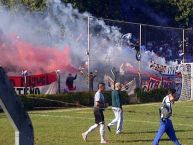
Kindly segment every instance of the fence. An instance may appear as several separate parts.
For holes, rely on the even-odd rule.
[[[177,66],[182,62],[189,62],[193,61],[193,42],[192,38],[193,32],[192,30],[168,27],[154,26],[144,24],[140,24],[104,19],[97,19],[89,16],[88,21],[88,56],[89,72],[97,70],[98,74],[97,81],[103,80],[105,74],[109,76],[117,81],[121,81],[122,83],[126,83],[130,81],[135,77],[138,87],[142,87],[145,89],[149,89],[163,86],[166,87],[180,86],[175,83],[180,79],[178,73]],[[114,76],[112,70],[114,70]]]
[[[159,87],[176,87],[180,88],[181,82],[181,78],[179,74],[178,66],[181,62],[188,63],[193,61],[193,48],[192,50],[193,42],[193,30],[167,27],[156,26],[141,24],[119,21],[104,19],[99,19],[92,17],[79,16],[75,15],[75,19],[68,22],[63,22],[65,27],[65,32],[61,26],[57,32],[52,35],[51,33],[41,34],[46,36],[50,39],[49,45],[54,48],[63,50],[63,46],[67,46],[70,53],[65,55],[67,62],[66,66],[63,66],[63,54],[60,61],[55,61],[54,64],[57,69],[61,69],[60,74],[61,93],[64,91],[67,75],[66,70],[74,70],[74,73],[78,72],[78,76],[75,81],[76,91],[87,91],[89,86],[90,90],[97,90],[97,83],[105,80],[109,88],[113,86],[113,80],[119,81],[124,84],[128,84],[133,79],[137,87],[147,90]],[[57,33],[61,31],[63,33]],[[52,59],[54,60],[58,57]],[[68,65],[69,62],[70,68]]]

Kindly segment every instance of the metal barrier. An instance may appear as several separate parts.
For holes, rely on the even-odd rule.
[[[7,116],[8,118],[15,130],[15,145],[34,145],[34,136],[33,127],[31,121],[26,111],[25,113],[24,107],[20,99],[16,94],[4,71],[2,67],[0,67],[0,105]]]

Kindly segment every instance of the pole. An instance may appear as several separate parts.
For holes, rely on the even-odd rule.
[[[28,71],[27,70],[23,70],[25,71],[22,71],[22,75],[24,80],[23,79],[24,87],[24,95],[28,94],[27,93],[27,75]]]
[[[24,76],[24,80],[25,86],[24,93],[26,96],[27,92],[27,73],[25,73]]]
[[[140,28],[139,41],[139,50],[140,56],[139,65],[139,69],[138,67],[139,71],[138,73],[139,77],[139,86],[141,89],[141,73],[140,75],[141,71],[141,40],[142,36],[141,38],[142,32],[142,26],[140,23]]]
[[[161,86],[159,87],[163,88],[163,76],[161,71],[158,73],[160,73],[161,79]]]
[[[60,95],[61,90],[60,92],[61,89],[60,88],[60,71],[58,74],[58,92]]]
[[[185,52],[185,30],[183,28],[183,63],[185,63],[185,57],[184,59],[185,54],[184,50]]]
[[[90,78],[90,18],[88,15],[87,29],[87,53],[88,61],[87,59],[88,63],[88,91],[90,91],[90,82],[89,84]]]
[[[57,77],[58,87],[58,94],[59,94],[62,92],[60,91],[61,89],[60,85],[61,87],[60,82],[60,70],[56,70]]]

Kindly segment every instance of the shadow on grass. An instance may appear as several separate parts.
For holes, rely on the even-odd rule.
[[[137,114],[150,115],[158,115],[158,113],[152,112],[144,112],[140,111],[142,112],[139,111],[139,112],[131,110],[126,110],[125,112],[133,114]],[[187,115],[181,115],[174,113],[173,112],[173,116],[176,118],[182,118],[189,119],[193,119],[193,116]]]
[[[144,142],[148,142],[152,143],[153,141],[153,139],[132,139],[128,140],[130,139],[126,140],[118,140],[114,139],[116,140],[109,140],[109,143],[117,144],[118,142],[118,144],[123,143],[131,143]],[[99,140],[88,140],[87,143],[94,143],[101,142]],[[161,139],[160,142],[164,141],[167,142],[172,142],[169,138],[167,139],[163,138],[165,139]],[[193,140],[193,138],[177,138],[180,140]]]
[[[135,140],[112,140],[109,142],[114,143],[130,143],[133,142],[131,143],[142,142],[153,142],[153,140],[145,139],[137,139]]]
[[[110,143],[131,143],[144,142],[153,142],[153,139],[149,140],[151,139],[132,139],[130,140],[111,140]],[[193,138],[179,138],[179,140],[193,140]],[[167,142],[173,142],[169,139],[161,139],[160,142],[164,141]]]
[[[126,110],[125,112],[133,114],[141,114],[145,115],[144,114],[149,115],[152,114],[150,115],[154,114],[158,114],[154,112],[145,112],[139,111],[139,112],[131,110]]]
[[[157,129],[156,131],[142,131],[128,132],[122,132],[122,134],[145,134],[148,133],[146,134],[151,133],[157,133]],[[175,130],[175,132],[193,132],[193,129],[189,130]]]
[[[0,118],[6,118],[6,117],[5,113],[0,113]]]

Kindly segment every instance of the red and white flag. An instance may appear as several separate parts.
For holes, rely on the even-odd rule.
[[[17,94],[49,94],[53,94],[57,93],[58,87],[57,78],[57,74],[54,72],[50,73],[48,73],[42,74],[34,75],[20,76],[9,76],[9,80],[10,80]],[[24,78],[26,77],[26,79]]]

